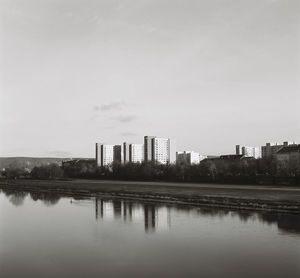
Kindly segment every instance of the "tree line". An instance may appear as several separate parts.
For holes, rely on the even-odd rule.
[[[189,182],[207,182],[230,183],[257,184],[285,182],[300,184],[300,174],[287,168],[279,172],[276,167],[276,163],[272,160],[256,159],[229,160],[223,159],[206,159],[195,165],[190,165],[184,162],[180,163],[163,165],[150,162],[134,163],[129,163],[125,164],[117,163],[104,167],[98,167],[95,161],[83,161],[62,167],[56,164],[45,165],[34,167],[30,172],[26,172],[22,169],[8,168],[2,173],[2,177],[11,178],[53,179],[71,178],[104,179],[129,180],[146,181],[166,181]]]

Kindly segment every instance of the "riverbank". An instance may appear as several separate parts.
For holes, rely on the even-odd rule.
[[[300,188],[283,186],[234,185],[220,184],[203,184],[155,182],[110,181],[98,180],[70,180],[66,181],[58,180],[8,180],[4,181],[0,181],[0,189],[7,190],[20,190],[28,192],[59,194],[60,196],[75,197],[94,197],[101,196],[127,199],[191,205],[213,207],[270,211],[294,213],[300,214]]]

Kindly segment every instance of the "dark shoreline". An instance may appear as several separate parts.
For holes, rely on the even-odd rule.
[[[154,182],[140,182],[92,180],[70,180],[66,181],[60,180],[7,180],[5,181],[0,181],[0,189],[7,190],[14,190],[39,193],[44,194],[56,194],[65,197],[108,197],[135,200],[157,202],[169,204],[190,205],[202,207],[207,207],[265,211],[300,214],[300,188],[281,186],[234,185],[210,184],[189,184]]]

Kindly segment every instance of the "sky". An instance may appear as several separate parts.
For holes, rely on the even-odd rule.
[[[192,150],[209,155],[234,153],[236,144],[251,146],[261,146],[267,142],[300,141],[300,1],[296,0],[171,0],[0,0],[0,156],[94,157],[95,141],[116,144],[124,142],[142,143],[144,134],[170,138],[175,142],[177,150]]]

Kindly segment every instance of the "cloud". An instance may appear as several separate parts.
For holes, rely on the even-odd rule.
[[[99,110],[104,111],[117,110],[121,109],[125,106],[125,102],[123,101],[116,101],[114,102],[113,102],[101,105],[100,107],[98,106],[94,106],[94,110],[98,111]]]
[[[127,104],[123,101],[116,101],[112,102],[100,105],[94,105],[92,109],[93,109],[93,114],[90,120],[96,120],[101,114],[101,112],[111,111],[115,110],[116,111],[123,109],[123,107]],[[113,118],[118,120],[121,122],[126,122],[128,119],[120,117],[121,118]]]
[[[130,115],[126,116],[120,116],[116,118],[115,119],[122,123],[128,123],[132,121],[136,118],[136,116]]]

